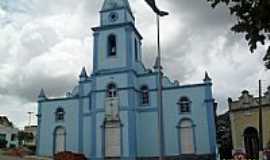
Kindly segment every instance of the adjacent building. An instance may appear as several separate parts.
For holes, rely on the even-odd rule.
[[[27,125],[29,126],[25,126],[24,129],[24,133],[25,133],[29,134],[31,138],[24,141],[24,145],[30,147],[34,147],[36,146],[37,126],[35,125]]]
[[[17,128],[14,128],[13,124],[10,122],[6,116],[0,116],[0,138],[1,140],[5,140],[7,142],[6,147],[9,148],[17,147],[18,145],[18,140],[17,136],[19,131]]]
[[[111,158],[132,160],[139,159],[156,159],[159,155],[157,99],[157,86],[158,78],[156,68],[152,69],[145,68],[142,59],[143,54],[142,49],[142,36],[137,29],[135,25],[135,18],[129,4],[128,0],[105,0],[102,8],[100,12],[100,25],[93,28],[94,43],[93,72],[89,75],[84,67],[79,77],[79,81],[72,91],[66,97],[56,98],[49,98],[42,89],[39,96],[38,103],[37,154],[41,156],[51,156],[57,152],[66,151],[70,151],[84,153],[90,160]],[[212,81],[206,72],[204,79],[200,83],[183,85],[176,81],[172,81],[163,73],[162,80],[163,84],[163,111],[164,119],[163,123],[165,156],[174,158],[187,157],[185,158],[215,159],[216,151],[215,113],[214,100],[212,94]]]
[[[246,89],[239,98],[240,99],[233,101],[230,97],[229,99],[230,119],[231,123],[232,131],[233,146],[234,150],[241,150],[248,154],[250,158],[254,158],[258,157],[259,151],[259,98],[254,96],[249,93]],[[270,120],[270,87],[268,87],[267,91],[262,98],[262,106],[263,128],[263,143],[264,149],[268,147],[270,143],[270,126],[269,128]]]

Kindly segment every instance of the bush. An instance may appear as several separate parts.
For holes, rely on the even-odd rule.
[[[54,160],[87,160],[87,159],[83,154],[79,154],[70,152],[65,151],[67,152],[60,152],[56,154],[55,153]]]
[[[10,149],[6,151],[5,155],[17,157],[23,157],[28,154],[27,153],[23,148],[13,148],[15,149]]]
[[[5,139],[0,139],[0,148],[6,148],[7,142]]]

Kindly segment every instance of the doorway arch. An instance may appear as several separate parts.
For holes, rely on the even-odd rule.
[[[179,123],[178,125],[179,129],[179,137],[180,145],[179,143],[180,150],[180,154],[193,154],[197,151],[195,151],[196,146],[195,148],[194,130],[194,126],[192,120],[188,119],[182,119]]]
[[[259,138],[257,129],[253,127],[249,127],[245,129],[244,134],[244,141],[246,153],[248,154],[249,158],[253,159],[258,158],[259,154]]]
[[[65,151],[66,141],[66,131],[64,127],[60,126],[61,127],[57,127],[54,132],[54,154],[58,153],[59,152]]]

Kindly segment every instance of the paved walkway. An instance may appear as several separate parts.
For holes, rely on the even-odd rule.
[[[4,156],[0,155],[0,160],[51,160],[53,159],[44,158],[32,157],[28,156],[30,157],[21,158],[17,157]]]
[[[23,160],[20,158],[13,157],[5,156],[4,156],[0,155],[0,160]]]

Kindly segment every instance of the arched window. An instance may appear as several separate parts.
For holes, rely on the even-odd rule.
[[[149,103],[149,91],[147,86],[145,85],[143,86],[142,86],[140,90],[141,90],[141,95],[140,100],[141,98],[141,104],[144,105],[148,105]]]
[[[116,56],[117,53],[117,49],[116,36],[112,34],[110,36],[109,34],[108,41],[108,56]]]
[[[64,119],[64,113],[65,115],[64,109],[60,107],[59,109],[58,107],[55,113],[55,120],[58,121],[63,121]]]
[[[190,98],[185,97],[181,97],[178,103],[179,107],[180,113],[190,113],[191,111],[191,105],[190,107],[191,103],[192,102],[188,99]]]
[[[106,96],[109,97],[116,97],[117,95],[117,89],[115,84],[113,83],[112,83],[108,85],[107,90]]]

